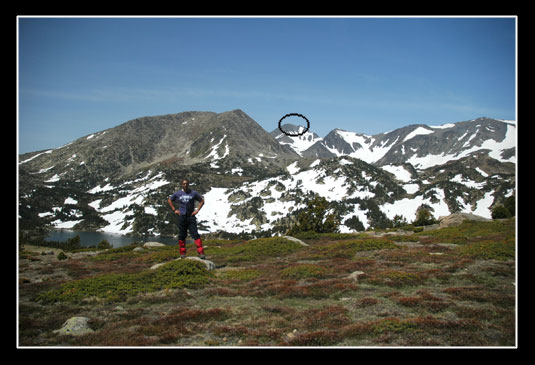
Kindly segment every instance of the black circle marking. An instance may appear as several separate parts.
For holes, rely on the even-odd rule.
[[[291,137],[295,137],[300,136],[307,132],[308,131],[310,127],[310,123],[309,121],[304,115],[296,113],[290,113],[285,115],[279,120],[278,125],[279,130],[286,135]],[[295,134],[287,132],[282,129],[281,124],[282,120],[290,116],[296,116],[302,118],[306,121],[307,125],[306,129],[300,133]]]

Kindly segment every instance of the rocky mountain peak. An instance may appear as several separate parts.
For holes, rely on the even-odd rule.
[[[270,134],[277,140],[279,144],[289,146],[301,157],[307,157],[311,154],[304,154],[304,152],[311,148],[315,143],[323,139],[315,133],[309,130],[305,132],[305,127],[301,125],[295,125],[290,123],[286,123],[279,128],[273,130]]]

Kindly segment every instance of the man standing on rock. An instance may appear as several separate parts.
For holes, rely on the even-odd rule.
[[[178,239],[179,250],[181,259],[186,257],[186,238],[188,230],[197,247],[197,251],[201,259],[205,259],[204,251],[200,235],[198,234],[196,216],[204,204],[204,198],[196,191],[189,189],[189,179],[182,179],[181,184],[182,189],[176,192],[168,198],[168,202],[174,213],[178,215],[178,226],[179,230]],[[195,199],[200,202],[196,210],[194,208]],[[172,202],[178,202],[178,209],[176,209]]]

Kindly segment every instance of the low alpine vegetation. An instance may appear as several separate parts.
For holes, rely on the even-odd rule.
[[[514,346],[516,342],[516,300],[515,223],[513,218],[494,222],[466,222],[456,227],[415,232],[409,231],[368,232],[356,235],[331,233],[305,234],[299,236],[308,246],[280,237],[246,240],[206,240],[206,256],[217,268],[208,272],[203,262],[179,259],[176,245],[135,251],[132,247],[102,250],[97,254],[86,255],[69,252],[66,259],[24,251],[20,256],[20,312],[19,329],[21,345],[42,346],[256,346]],[[66,320],[81,313],[89,318],[89,326],[95,332],[79,336],[62,336],[55,333]],[[156,269],[149,269],[156,263],[164,264]]]
[[[165,289],[192,288],[206,285],[213,275],[207,271],[205,266],[201,263],[189,260],[171,261],[156,270],[147,270],[133,274],[105,274],[65,283],[57,289],[46,292],[38,296],[37,299],[47,303],[59,301],[80,302],[95,297],[111,301],[124,301],[130,296],[134,296],[140,293],[151,292]]]

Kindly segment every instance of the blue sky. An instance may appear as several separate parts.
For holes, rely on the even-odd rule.
[[[512,120],[516,118],[515,18],[362,18],[358,17],[296,18],[45,18],[22,17],[18,19],[18,111],[19,153],[58,147],[85,135],[116,126],[133,118],[195,110],[221,112],[240,108],[269,132],[277,127],[279,119],[289,113],[301,113],[309,119],[311,130],[323,137],[332,129],[339,128],[360,133],[375,134],[418,123],[434,125],[473,119],[483,116]]]

